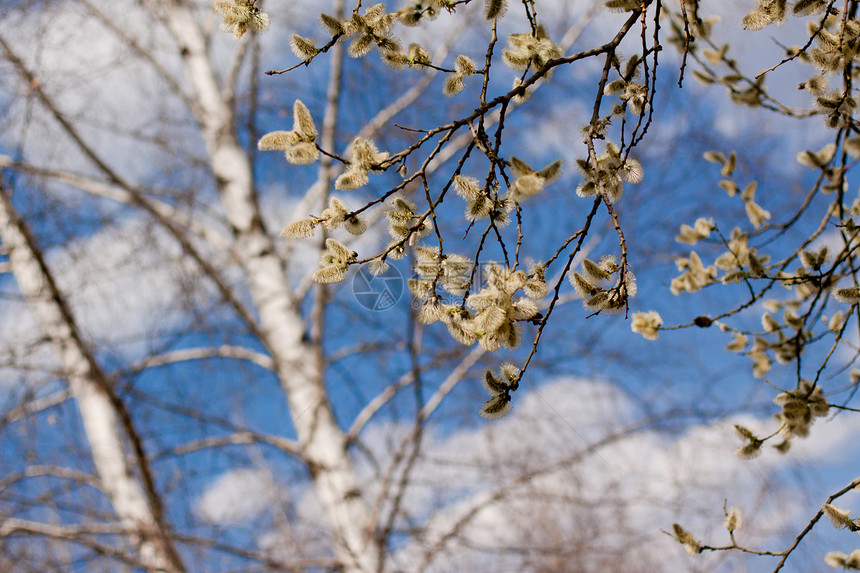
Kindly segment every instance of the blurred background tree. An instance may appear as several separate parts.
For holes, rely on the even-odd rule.
[[[794,568],[817,569],[823,561],[852,568],[850,538],[818,521],[825,514],[850,531],[852,468],[857,314],[855,199],[848,182],[858,149],[854,121],[855,2],[664,3],[660,2],[492,1],[264,6],[260,1],[6,2],[0,21],[0,166],[0,246],[2,250],[0,564],[8,571],[140,570],[155,571],[618,571],[779,569],[789,557]],[[777,39],[746,31],[789,20]]]

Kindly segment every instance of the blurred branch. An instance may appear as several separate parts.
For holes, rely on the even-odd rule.
[[[61,404],[73,396],[70,389],[65,389],[40,398],[29,399],[24,403],[6,412],[0,419],[0,425],[18,421],[24,418],[43,411]]]
[[[421,411],[421,419],[426,420],[439,406],[444,398],[463,378],[467,373],[488,351],[476,345],[451,372],[446,378],[433,395],[429,398]]]
[[[243,347],[231,345],[223,345],[218,347],[207,347],[183,349],[174,351],[159,355],[150,356],[132,366],[131,371],[141,371],[147,368],[162,366],[179,362],[205,359],[217,357],[244,360],[257,365],[266,370],[274,371],[276,367],[273,359],[269,356]]]
[[[6,489],[12,485],[26,478],[51,476],[70,480],[93,487],[103,492],[104,491],[97,477],[74,469],[59,466],[39,465],[29,466],[23,471],[11,473],[4,477],[0,482],[0,491]]]
[[[177,454],[182,455],[205,449],[233,445],[246,445],[256,443],[264,443],[275,447],[283,452],[296,457],[301,457],[302,451],[298,443],[288,439],[275,436],[261,434],[245,430],[226,436],[205,438],[175,447],[163,453],[160,457]]]
[[[133,532],[113,524],[93,524],[70,526],[61,526],[14,518],[10,518],[0,522],[0,538],[4,538],[23,534],[38,535],[75,543],[86,547],[101,555],[118,560],[132,567],[153,571],[152,567],[148,562],[134,557],[98,541],[90,536],[118,535],[127,535]]]
[[[41,167],[25,162],[9,162],[1,165],[14,170],[29,173],[68,184],[86,193],[135,207],[142,207],[148,212],[156,216],[157,220],[165,227],[185,228],[206,241],[219,250],[228,250],[231,245],[227,237],[211,227],[200,223],[181,211],[169,204],[147,196],[142,189],[109,184],[87,176],[65,171],[53,170]]]
[[[347,434],[349,443],[354,441],[374,415],[400,391],[411,384],[415,375],[410,371],[388,386],[368,403],[359,413],[354,420]],[[421,412],[421,418],[425,420],[439,405],[443,399],[477,362],[485,355],[486,351],[479,347],[475,347],[465,356],[446,378],[427,402]]]
[[[348,442],[353,442],[358,436],[365,426],[382,407],[396,395],[398,391],[410,385],[413,379],[412,373],[410,372],[400,377],[398,380],[389,385],[379,394],[370,401],[359,413],[354,420],[346,435]]]

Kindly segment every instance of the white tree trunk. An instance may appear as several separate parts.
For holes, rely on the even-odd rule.
[[[40,253],[12,204],[6,190],[0,181],[0,240],[8,252],[10,266],[22,293],[39,324],[55,347],[78,408],[101,485],[123,526],[129,530],[138,545],[139,557],[150,571],[179,573],[185,570],[141,483],[135,478],[128,460],[125,439],[133,430],[130,419],[126,418],[124,427],[120,403],[111,393],[108,380],[80,336],[73,315],[52,278]]]
[[[335,553],[347,572],[377,572],[380,558],[365,503],[360,494],[353,465],[347,451],[345,434],[336,423],[325,388],[323,372],[313,358],[316,352],[304,339],[306,327],[292,295],[284,264],[277,254],[274,241],[264,227],[253,185],[250,160],[240,146],[234,130],[232,112],[219,87],[202,32],[187,5],[181,2],[163,1],[153,8],[163,7],[166,23],[180,48],[186,76],[198,105],[198,116],[214,176],[218,183],[226,215],[234,233],[235,241],[234,252],[240,262],[252,298],[258,313],[263,340],[274,359],[281,384],[286,394],[296,432],[335,546]]]

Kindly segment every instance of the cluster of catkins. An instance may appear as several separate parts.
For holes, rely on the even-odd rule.
[[[269,28],[270,20],[269,16],[254,6],[254,0],[214,0],[213,5],[214,10],[224,19],[221,25],[222,30],[232,33],[236,39],[241,37],[248,31],[256,33],[263,32]]]
[[[484,286],[475,292],[467,295],[461,302],[454,301],[446,303],[438,293],[437,286],[458,297],[465,295],[473,280],[473,272],[478,272],[471,260],[455,254],[440,254],[438,248],[417,247],[415,251],[416,262],[415,271],[418,278],[409,279],[409,287],[412,294],[422,302],[418,319],[425,324],[444,322],[453,337],[463,344],[470,345],[476,342],[485,350],[494,351],[504,347],[514,349],[521,343],[521,322],[538,317],[538,301],[546,295],[547,289],[543,265],[534,265],[529,273],[492,263],[485,264],[481,269]],[[517,296],[520,291],[526,296]]]
[[[626,308],[628,298],[635,296],[637,289],[636,279],[631,270],[621,267],[614,256],[606,255],[596,262],[586,258],[582,263],[582,269],[584,273],[575,272],[571,273],[569,278],[572,285],[584,302],[585,307],[594,312],[607,311],[611,313],[618,312]],[[616,275],[615,282],[610,287],[608,281]]]

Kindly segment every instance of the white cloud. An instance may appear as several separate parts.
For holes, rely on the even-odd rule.
[[[79,5],[74,3],[55,3],[50,11],[30,10],[6,18],[4,28],[7,38],[39,79],[40,85],[53,100],[64,116],[72,121],[83,138],[107,164],[127,178],[150,176],[165,169],[165,157],[159,145],[152,145],[147,140],[161,135],[167,124],[186,115],[181,102],[148,63],[137,58],[127,42],[119,38]],[[20,95],[15,105],[19,108],[9,116],[14,122],[6,126],[1,142],[13,147],[25,133],[27,159],[56,169],[90,169],[93,165],[78,152],[74,143],[64,135],[50,112],[38,108],[32,118],[23,109],[29,104],[23,79],[17,72],[6,74],[0,81],[0,90]],[[163,29],[148,21],[140,6],[132,2],[117,2],[101,7],[113,23],[147,49],[155,51],[169,44]],[[183,141],[190,133],[171,128],[170,144],[176,149],[190,149],[197,145],[194,140]],[[160,64],[173,72],[180,70],[178,53],[173,59],[159,55]]]
[[[254,517],[278,500],[281,495],[269,472],[255,469],[236,469],[227,472],[218,477],[195,502],[196,512],[203,519],[210,523],[223,524],[237,523]]]
[[[94,337],[121,339],[165,326],[165,320],[174,310],[181,288],[176,279],[176,260],[180,256],[179,249],[163,232],[145,228],[139,221],[129,220],[119,226],[107,229],[50,253],[48,259],[61,288],[71,299],[75,313],[83,330]]]
[[[786,526],[807,515],[807,498],[792,491],[781,470],[799,463],[818,463],[852,447],[847,439],[860,428],[860,421],[846,417],[816,425],[808,441],[799,441],[789,457],[770,451],[754,461],[741,460],[733,453],[740,443],[730,421],[692,426],[677,436],[647,429],[626,434],[622,429],[635,420],[635,404],[615,387],[604,383],[564,378],[518,397],[513,414],[500,422],[440,438],[429,437],[405,505],[414,520],[430,519],[423,541],[411,543],[395,555],[401,564],[413,563],[462,518],[479,508],[456,536],[458,540],[437,556],[433,572],[488,567],[506,558],[513,570],[524,565],[523,554],[504,550],[517,547],[580,547],[576,561],[587,571],[623,570],[640,571],[673,570],[677,561],[686,558],[680,545],[660,532],[678,521],[697,535],[715,543],[728,543],[728,535],[721,529],[723,500],[746,511],[745,542],[752,545],[769,541]],[[738,420],[749,426],[772,429],[770,421],[749,418]],[[702,556],[706,565],[717,569],[722,556]],[[765,485],[780,495],[761,497]],[[366,443],[377,444],[376,435],[369,435]]]
[[[816,423],[809,439],[799,440],[787,457],[768,449],[758,460],[742,460],[733,453],[740,441],[731,427],[738,422],[759,432],[772,431],[772,421],[746,417],[692,426],[677,434],[647,428],[626,432],[638,415],[634,402],[616,387],[604,382],[565,378],[518,394],[514,413],[501,421],[443,435],[425,432],[422,453],[411,475],[402,506],[411,519],[395,527],[425,527],[421,537],[409,537],[390,557],[405,571],[414,570],[426,551],[456,527],[453,539],[437,547],[429,572],[480,570],[521,571],[552,566],[540,557],[557,550],[560,555],[579,564],[582,572],[687,570],[728,571],[742,561],[743,556],[708,553],[691,560],[677,542],[661,532],[677,521],[706,543],[729,544],[728,534],[722,529],[724,501],[744,511],[743,544],[769,548],[788,531],[793,537],[814,512],[817,501],[788,477],[801,466],[858,455],[853,438],[860,430],[860,419],[846,416]],[[212,523],[232,523],[262,515],[276,494],[267,473],[251,470],[233,470],[218,479],[196,502],[199,515]],[[289,544],[301,545],[304,556],[325,554],[326,535],[320,508],[312,488],[293,492],[295,516],[285,530],[269,531],[258,537],[260,547],[278,554]],[[368,427],[361,439],[384,469],[401,439],[409,435],[409,425],[383,424]],[[376,500],[381,480],[368,467],[360,464],[366,500]]]

